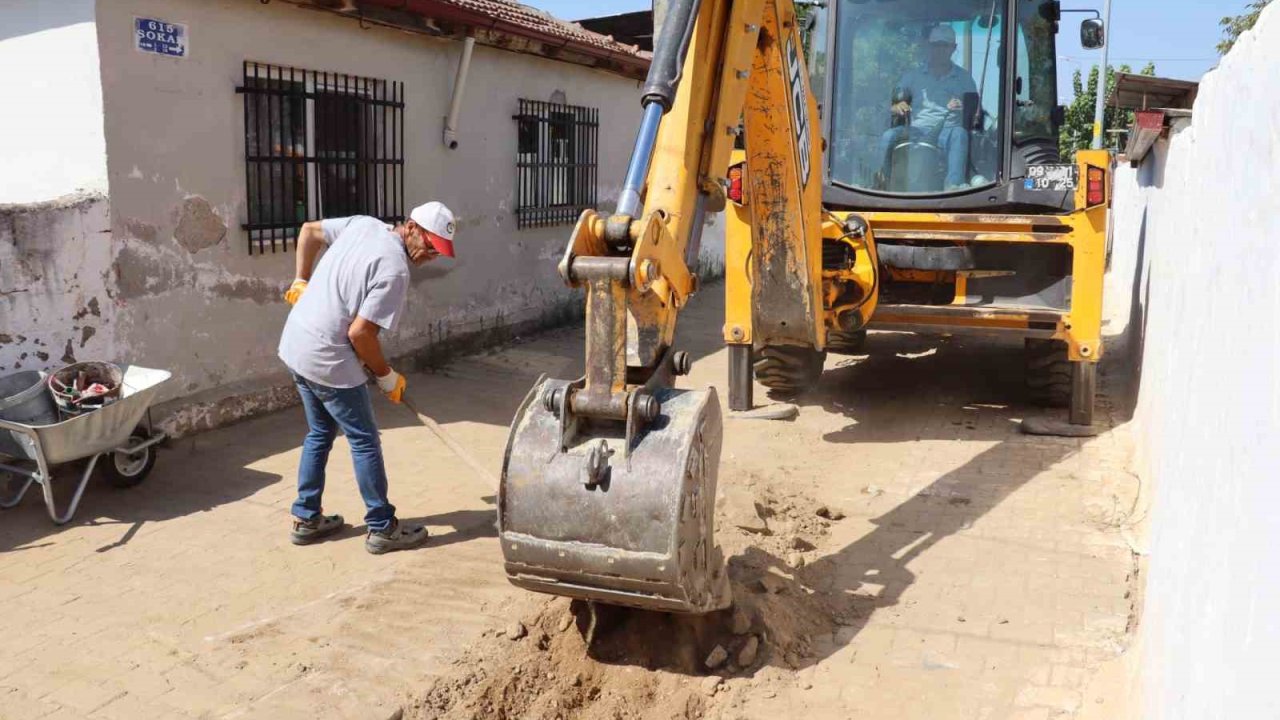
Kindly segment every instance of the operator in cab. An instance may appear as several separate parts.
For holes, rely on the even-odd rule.
[[[964,98],[967,94],[977,95],[977,89],[971,74],[951,61],[958,45],[956,33],[950,25],[943,24],[933,28],[927,38],[927,59],[923,67],[906,72],[899,82],[890,111],[898,118],[911,118],[908,125],[891,127],[882,135],[879,156],[884,158],[882,178],[889,177],[892,152],[896,145],[909,141],[925,141],[935,143],[942,151],[946,163],[945,188],[951,190],[967,187],[970,139],[963,116]]]

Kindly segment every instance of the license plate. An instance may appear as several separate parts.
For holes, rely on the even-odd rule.
[[[1078,165],[1058,164],[1050,165],[1032,165],[1028,167],[1025,183],[1025,189],[1031,191],[1062,192],[1074,191],[1078,185],[1079,172]]]

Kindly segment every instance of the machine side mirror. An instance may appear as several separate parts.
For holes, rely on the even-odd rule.
[[[1098,49],[1103,47],[1106,43],[1106,33],[1104,23],[1101,19],[1091,18],[1082,22],[1081,29],[1081,44],[1086,49]]]
[[[1061,128],[1065,121],[1067,108],[1062,105],[1056,105],[1051,111],[1050,117],[1052,125],[1056,128]]]

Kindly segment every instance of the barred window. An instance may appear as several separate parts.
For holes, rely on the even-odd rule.
[[[584,209],[595,209],[597,201],[598,110],[593,108],[519,99],[519,114],[514,117],[517,123],[517,226],[522,229],[575,223]]]
[[[375,216],[387,222],[400,222],[404,216],[404,158],[403,83],[356,76],[247,62],[243,63],[243,85],[236,90],[244,95],[245,169],[248,213],[242,228],[248,232],[250,254],[287,250],[300,225],[306,221],[359,214]]]

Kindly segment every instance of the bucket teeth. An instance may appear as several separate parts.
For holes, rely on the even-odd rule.
[[[499,491],[499,529],[507,576],[513,584],[529,590],[600,602],[669,612],[704,613],[727,607],[731,599],[723,558],[714,540],[715,491],[723,429],[720,406],[714,389],[699,391],[665,389],[657,392],[662,414],[637,435],[629,452],[622,452],[626,440],[622,424],[602,426],[587,422],[565,444],[559,418],[538,402],[526,402],[513,423]],[[540,398],[548,381],[535,387],[529,397]]]

